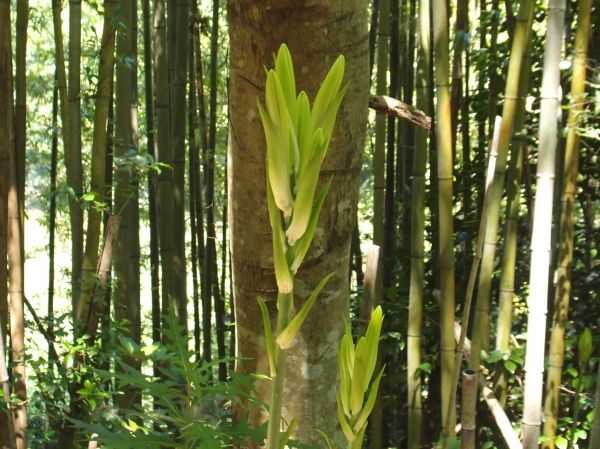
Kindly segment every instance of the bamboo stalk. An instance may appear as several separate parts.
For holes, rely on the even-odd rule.
[[[469,362],[469,368],[479,370],[481,350],[488,348],[489,330],[489,303],[499,221],[501,201],[505,178],[509,142],[511,140],[518,103],[519,86],[521,82],[521,69],[530,38],[534,4],[533,0],[523,0],[520,7],[511,50],[507,76],[498,149],[498,157],[494,179],[490,194],[490,202],[485,233],[485,238],[478,285],[472,344],[473,348]]]
[[[422,404],[420,368],[421,362],[423,314],[423,297],[425,278],[424,260],[425,256],[424,242],[425,228],[425,181],[428,147],[428,133],[423,129],[416,129],[415,134],[415,140],[412,173],[411,206],[411,224],[410,251],[411,255],[407,341],[407,381],[408,403],[408,449],[420,449],[422,438]],[[431,20],[429,0],[419,0],[418,30],[418,52],[416,86],[417,107],[429,112],[429,72],[431,52],[430,41]]]
[[[534,211],[534,224],[531,243],[531,255],[528,304],[527,343],[525,362],[525,380],[522,425],[524,449],[533,449],[538,447],[542,414],[542,399],[548,292],[548,281],[551,249],[550,242],[551,235],[555,165],[558,136],[557,114],[560,106],[559,92],[560,88],[560,61],[564,28],[565,0],[550,0],[548,4],[543,76],[541,91],[538,164],[536,176],[536,193]]]
[[[98,85],[96,95],[96,107],[94,113],[90,190],[94,193],[96,202],[103,203],[105,194],[105,179],[108,112],[111,94],[111,87],[115,56],[115,23],[112,16],[118,3],[114,0],[105,0],[104,19],[104,25],[101,43]],[[102,218],[102,211],[96,207],[91,207],[89,211],[86,245],[82,272],[83,276],[81,294],[75,313],[76,321],[85,320],[88,316],[92,301],[93,287],[96,282],[95,277],[100,239],[100,226]]]
[[[468,369],[463,371],[462,376],[462,389],[461,412],[461,449],[475,449],[476,417],[477,382],[477,375],[475,371]]]
[[[373,167],[373,243],[383,248],[384,240],[384,232],[385,202],[384,198],[385,188],[385,156],[386,134],[386,116],[377,115],[375,125],[375,144],[372,163]],[[386,94],[388,87],[387,81],[389,46],[390,24],[390,0],[380,0],[379,7],[378,30],[377,34],[376,93],[380,95]],[[381,390],[378,395],[372,414],[370,431],[371,435],[370,449],[381,449],[383,445]],[[382,304],[384,295],[382,269],[383,265],[382,261],[383,249],[379,255],[379,260],[375,284],[375,306]]]
[[[544,435],[549,437],[542,445],[544,449],[553,449],[555,445],[554,440],[557,431],[560,395],[559,391],[564,360],[564,339],[571,293],[571,273],[573,261],[575,217],[575,197],[577,190],[580,139],[577,129],[583,110],[583,103],[585,99],[585,89],[588,41],[592,0],[579,0],[578,23],[577,27],[571,86],[571,102],[569,111],[567,140],[565,150],[564,174],[560,226],[560,237],[557,272],[557,287],[555,291],[553,323],[549,351],[548,372],[546,380],[546,397],[544,405],[545,422],[544,427]]]
[[[507,184],[507,215],[505,229],[504,246],[502,256],[497,325],[496,344],[496,349],[508,354],[512,325],[512,307],[514,292],[518,231],[518,220],[520,205],[520,188],[523,170],[523,155],[527,146],[527,134],[524,128],[526,116],[525,109],[525,100],[528,93],[530,72],[531,72],[531,51],[524,56],[524,62],[521,68],[518,104],[515,119],[515,131],[511,143],[511,158],[509,166],[509,176]],[[498,374],[495,390],[500,402],[504,404],[506,396],[507,374],[503,369]],[[531,50],[532,46],[532,39],[528,45]]]
[[[501,126],[501,121],[500,117],[496,117],[493,139],[490,146],[490,155],[487,169],[483,203],[479,228],[476,250],[469,275],[463,306],[463,315],[458,344],[456,351],[452,377],[450,395],[448,399],[448,408],[446,414],[446,418],[443,448],[445,448],[450,435],[448,431],[451,427],[450,417],[454,411],[454,407],[460,367],[462,362],[468,325],[470,318],[472,300],[475,283],[483,249],[484,236],[484,232],[487,221],[487,213],[489,206],[491,186],[493,185],[498,154],[499,135]]]

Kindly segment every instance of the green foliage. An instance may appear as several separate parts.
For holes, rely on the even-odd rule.
[[[115,361],[119,369],[114,372],[96,370],[104,381],[90,388],[99,396],[108,399],[94,409],[94,421],[90,423],[78,421],[76,425],[92,439],[96,439],[106,448],[158,448],[162,447],[211,449],[231,447],[235,443],[240,444],[248,438],[259,443],[264,437],[264,428],[251,429],[245,421],[232,424],[229,406],[233,398],[243,396],[250,399],[254,378],[234,375],[230,382],[214,383],[211,379],[213,366],[221,361],[203,362],[189,348],[189,341],[175,314],[171,312],[167,315],[164,330],[166,345],[139,345],[127,338],[120,337],[120,354],[135,358],[142,362],[151,362],[159,370],[160,376],[142,373],[120,360]],[[115,391],[122,391],[126,388],[134,388],[147,400],[125,412],[115,409],[111,402],[115,398],[116,392],[102,389],[112,378],[116,379]]]

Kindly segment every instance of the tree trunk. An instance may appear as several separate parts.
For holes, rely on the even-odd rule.
[[[564,28],[565,0],[549,0],[547,12],[547,27],[545,43],[544,64],[541,91],[537,174],[533,232],[531,242],[531,254],[528,303],[527,344],[525,362],[525,378],[522,426],[523,436],[523,449],[533,449],[538,447],[542,414],[542,399],[548,292],[548,281],[551,249],[550,245],[555,168],[555,164],[558,136],[558,123],[557,116],[560,106],[560,69],[561,51]]]
[[[321,212],[320,223],[312,247],[296,277],[297,308],[326,273],[335,272],[320,296],[318,308],[309,315],[289,353],[287,383],[296,387],[286,393],[284,400],[284,418],[295,417],[299,425],[295,436],[305,443],[321,444],[313,429],[317,428],[336,436],[337,421],[334,389],[329,387],[337,382],[336,346],[343,333],[343,318],[348,312],[348,277],[349,249],[355,214],[368,99],[368,41],[366,4],[357,0],[334,3],[324,0],[300,6],[295,2],[270,0],[259,5],[250,0],[230,1],[228,10],[231,53],[229,102],[230,120],[229,145],[229,222],[235,291],[234,296],[237,328],[236,345],[238,360],[237,371],[243,373],[268,373],[268,363],[264,345],[262,322],[255,298],[260,295],[269,298],[269,306],[273,308],[276,289],[272,261],[272,244],[266,209],[264,137],[256,107],[256,98],[263,95],[265,79],[264,67],[273,65],[272,56],[282,42],[287,42],[293,56],[298,86],[313,97],[328,68],[340,53],[346,57],[346,79],[352,86],[342,104],[330,149],[324,162],[323,180],[334,174],[334,180]],[[265,420],[260,410],[245,402],[237,407],[236,414],[239,419],[249,412],[251,425]],[[257,384],[261,400],[268,401],[269,385],[264,380]]]
[[[559,392],[564,360],[564,339],[568,316],[569,301],[571,294],[571,274],[573,261],[575,222],[575,200],[579,162],[580,137],[577,129],[580,123],[585,99],[585,88],[587,61],[588,40],[590,29],[590,19],[592,2],[588,0],[579,0],[579,6],[571,87],[571,103],[569,111],[568,128],[565,156],[559,248],[553,324],[549,352],[548,371],[546,383],[546,397],[544,407],[545,416],[544,435],[551,437],[543,443],[544,449],[551,449],[555,448],[554,439],[557,431],[560,396]]]

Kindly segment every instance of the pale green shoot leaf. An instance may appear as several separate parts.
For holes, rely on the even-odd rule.
[[[314,206],[305,232],[301,238],[295,243],[290,252],[293,256],[290,265],[290,271],[295,274],[300,266],[310,246],[316,230],[321,209],[330,187],[333,179],[332,175],[321,190]]]
[[[298,332],[313,306],[320,292],[334,273],[332,272],[321,280],[315,289],[301,308],[284,330],[277,336],[276,341],[280,348],[285,349],[289,348],[294,338]]]
[[[383,367],[371,385],[371,386],[367,400],[362,408],[358,417],[354,424],[354,431],[360,430],[366,422],[372,411],[375,404],[376,399],[379,386],[385,367]]]
[[[270,374],[273,378],[276,374],[275,355],[275,349],[274,342],[272,334],[272,329],[270,317],[266,304],[263,298],[259,296],[257,298],[261,311],[263,322],[264,329],[265,343],[267,351],[268,358],[270,371]]]

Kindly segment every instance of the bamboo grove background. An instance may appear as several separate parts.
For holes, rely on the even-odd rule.
[[[387,318],[379,357],[387,368],[368,436],[369,447],[431,447],[441,434],[452,438],[458,424],[456,387],[461,360],[468,369],[459,392],[463,395],[461,440],[465,447],[600,447],[600,422],[592,413],[597,383],[600,306],[599,221],[600,13],[590,0],[551,0],[543,4],[532,0],[374,0],[368,5],[371,93],[393,97],[432,117],[430,131],[393,114],[370,114],[363,159],[359,204],[351,248],[350,278],[352,326],[361,327],[372,304],[382,304]],[[225,382],[232,377],[235,336],[230,238],[227,227],[228,59],[228,6],[219,1],[107,0],[103,2],[0,0],[0,258],[0,314],[2,358],[11,373],[0,371],[4,399],[13,394],[13,414],[0,413],[0,447],[45,447],[78,447],[78,430],[71,419],[89,420],[89,406],[78,400],[98,366],[117,375],[121,366],[102,356],[120,335],[138,344],[171,340],[162,333],[170,310],[189,339],[189,348],[204,361],[216,360],[210,382]],[[126,386],[113,402],[123,411],[152,401],[137,390]],[[124,361],[139,371],[160,368],[125,355]],[[475,400],[477,384],[485,400]]]

